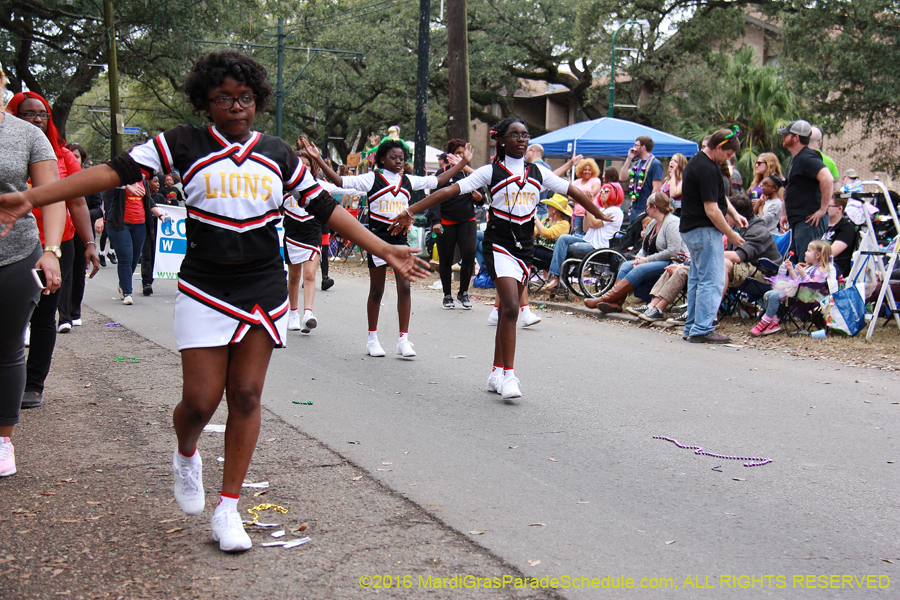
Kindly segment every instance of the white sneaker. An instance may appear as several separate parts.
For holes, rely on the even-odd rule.
[[[385,352],[378,340],[369,340],[366,346],[366,350],[368,355],[374,357],[385,357]]]
[[[497,326],[498,324],[499,316],[499,312],[495,310],[492,310],[491,314],[489,316],[488,320],[488,324],[492,326]]]
[[[487,384],[487,391],[495,393],[501,393],[502,381],[502,371],[495,371],[497,372],[492,372],[489,376]]]
[[[174,495],[179,507],[188,515],[198,515],[203,512],[205,505],[205,494],[202,479],[202,461],[198,453],[196,456],[197,460],[193,463],[186,463],[180,459],[177,447],[173,456],[174,486]]]
[[[220,550],[224,552],[240,552],[248,550],[252,547],[252,541],[244,529],[239,513],[235,510],[219,510],[214,513],[211,523],[212,529],[212,536],[214,540],[219,543]]]
[[[289,316],[287,329],[292,331],[301,330],[300,321],[300,317],[299,312],[290,311]]]
[[[83,323],[82,319],[78,318],[80,319],[73,319],[72,322],[72,326],[81,326],[84,324]]]
[[[300,329],[302,333],[309,333],[313,329],[317,327],[317,320],[311,311],[305,311],[303,317],[303,324],[301,329]]]
[[[0,477],[10,476],[16,473],[16,469],[14,447],[8,437],[0,438]]]
[[[413,344],[407,340],[399,340],[397,346],[396,353],[404,357],[415,357],[416,353],[413,348]]]
[[[522,314],[520,320],[521,326],[526,328],[541,322],[541,318],[534,313],[529,311]]]
[[[123,299],[123,304],[126,305],[133,305],[133,299],[132,295],[125,295]]]
[[[58,329],[58,333],[62,334],[63,333],[67,333],[71,331],[72,329],[72,324],[71,324],[67,322],[59,324]]]
[[[520,382],[517,377],[511,377],[502,381],[501,393],[503,398],[508,399],[518,398],[522,396],[519,386]]]

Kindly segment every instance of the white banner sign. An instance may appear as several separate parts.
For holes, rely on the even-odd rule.
[[[177,279],[181,264],[187,248],[186,233],[186,209],[182,207],[166,206],[165,209],[172,218],[172,221],[157,220],[157,231],[154,270],[154,278],[163,279]],[[276,225],[278,231],[280,247],[283,255],[283,228],[281,222]]]

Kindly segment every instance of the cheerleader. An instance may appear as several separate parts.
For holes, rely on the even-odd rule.
[[[197,60],[183,86],[194,109],[212,123],[209,127],[177,126],[109,161],[51,185],[0,196],[0,236],[9,232],[10,225],[33,208],[133,183],[158,172],[181,171],[186,195],[186,252],[180,273],[174,313],[176,339],[183,365],[183,395],[172,416],[178,444],[173,453],[174,499],[186,514],[200,515],[206,507],[201,462],[197,446],[202,432],[225,394],[228,407],[221,494],[212,519],[212,537],[225,552],[245,551],[252,546],[236,506],[260,430],[260,398],[272,349],[284,346],[288,307],[286,283],[276,227],[285,195],[297,190],[301,207],[369,251],[384,257],[401,277],[425,276],[409,249],[390,245],[373,236],[321,189],[286,142],[251,130],[256,111],[262,111],[272,92],[263,65],[237,51],[219,50]]]
[[[315,295],[316,272],[321,252],[322,242],[322,224],[301,206],[302,197],[292,194],[284,199],[284,224],[283,255],[288,267],[288,297],[290,310],[287,329],[307,334],[319,324],[312,311]],[[306,153],[300,150],[297,154],[306,169],[310,169],[311,163]],[[303,282],[303,310],[302,319],[299,310],[299,294],[301,278]],[[311,173],[315,179],[315,170],[311,170]]]
[[[457,164],[437,177],[433,176],[422,177],[404,174],[404,166],[407,160],[407,151],[402,141],[389,139],[382,142],[376,151],[374,161],[379,170],[356,176],[339,176],[323,161],[317,147],[302,136],[301,142],[309,155],[332,182],[341,188],[357,190],[368,194],[369,204],[369,229],[379,238],[392,245],[406,247],[408,243],[405,231],[395,235],[390,230],[393,218],[407,210],[411,193],[415,190],[434,189],[447,184],[472,158],[471,148],[467,146],[463,157]],[[377,327],[381,303],[385,286],[387,266],[383,258],[370,252],[368,259],[370,278],[370,288],[367,303],[368,335],[366,349],[368,356],[383,357],[385,353],[377,337]],[[410,281],[396,277],[398,300],[399,336],[395,354],[408,358],[417,356],[408,337],[408,331],[411,309]]]
[[[436,192],[405,210],[395,218],[393,230],[402,231],[411,226],[414,214],[460,194],[466,194],[487,184],[491,193],[491,212],[483,244],[484,259],[497,288],[500,318],[496,335],[493,365],[488,381],[488,391],[500,393],[506,399],[521,397],[520,383],[513,370],[516,342],[516,322],[519,315],[519,300],[524,297],[533,255],[534,217],[541,193],[545,189],[572,197],[595,217],[605,221],[610,220],[584,193],[544,167],[526,162],[524,158],[530,136],[524,122],[520,118],[511,117],[498,122],[491,131],[491,138],[496,140],[496,154],[491,164],[481,167],[465,179]]]

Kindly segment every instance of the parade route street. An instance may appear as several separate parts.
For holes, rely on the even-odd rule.
[[[558,590],[564,598],[896,598],[900,592],[900,540],[897,536],[900,398],[897,372],[858,368],[771,351],[686,343],[674,333],[548,311],[537,311],[544,320],[530,330],[518,329],[516,368],[524,396],[512,403],[486,391],[495,329],[486,323],[490,307],[477,300],[472,311],[442,309],[440,292],[414,287],[410,337],[419,356],[407,360],[396,355],[396,293],[389,280],[378,333],[388,356],[376,359],[365,355],[367,277],[340,275],[331,291],[317,291],[314,310],[320,325],[309,335],[289,331],[287,349],[274,351],[263,397],[263,406],[368,472],[374,478],[531,577],[633,582],[633,590],[575,587]],[[115,269],[106,268],[88,285],[85,302],[92,308],[163,347],[175,350],[172,328],[175,282],[155,281],[153,297],[135,296],[135,306],[122,306],[115,291]],[[663,436],[725,456],[771,458],[772,463],[748,468],[740,461],[697,454],[652,436]]]

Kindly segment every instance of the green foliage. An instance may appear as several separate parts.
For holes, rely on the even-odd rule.
[[[817,112],[832,119],[824,127],[833,131],[849,120],[862,120],[867,134],[880,133],[885,130],[893,132],[900,114],[900,63],[897,59],[897,48],[900,43],[900,17],[897,2],[890,0],[824,0],[813,3],[790,3],[785,6],[782,22],[783,53],[779,58],[797,95],[808,101]],[[876,150],[874,167],[886,169],[894,176],[900,175],[900,150],[893,142],[884,144]]]
[[[772,152],[782,158],[787,156],[776,130],[784,122],[797,118],[799,103],[775,67],[758,65],[754,48],[747,46],[730,55],[721,54],[712,56],[706,70],[706,77],[714,84],[700,89],[701,93],[693,92],[686,96],[673,96],[669,99],[678,116],[672,120],[674,133],[699,142],[704,136],[719,128],[737,124],[741,130],[741,150],[737,163],[746,183],[750,181],[756,156],[764,152]]]

